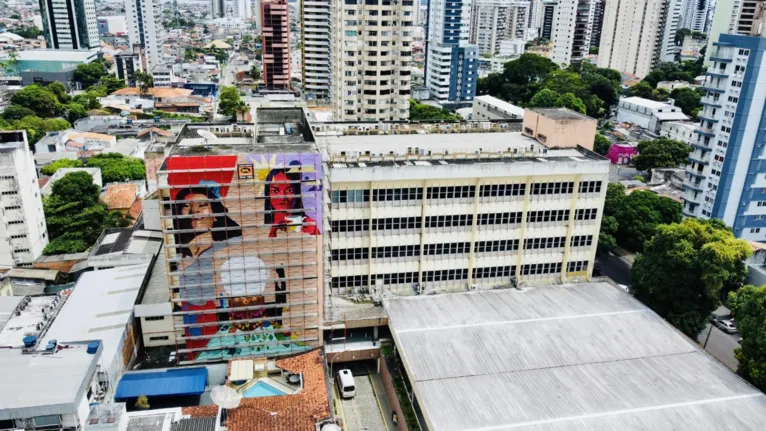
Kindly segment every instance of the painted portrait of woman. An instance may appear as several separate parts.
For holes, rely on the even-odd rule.
[[[300,162],[292,162],[290,167],[286,168],[272,169],[266,178],[265,195],[266,199],[264,220],[267,225],[272,225],[269,237],[277,237],[278,232],[295,231],[310,235],[319,235],[320,231],[315,220],[305,213],[301,190],[302,175]]]

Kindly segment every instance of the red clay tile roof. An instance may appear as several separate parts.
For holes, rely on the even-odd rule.
[[[126,184],[115,184],[108,187],[106,192],[102,199],[107,205],[109,209],[130,209],[136,200],[136,197],[138,189],[138,184],[128,183]]]
[[[138,139],[139,138],[152,132],[160,136],[166,137],[174,135],[173,134],[173,133],[169,131],[155,127],[151,127],[140,131],[137,135]]]
[[[39,188],[42,188],[48,182],[50,178],[48,177],[44,177],[46,178],[39,178],[38,180],[38,184]]]
[[[251,398],[242,398],[239,408],[228,411],[227,428],[231,431],[311,431],[315,430],[315,423],[323,419],[329,418],[331,414],[328,398],[323,358],[321,353],[318,349],[304,354],[276,361],[276,366],[291,372],[303,374],[304,384],[302,391],[292,395]]]
[[[203,406],[183,407],[181,412],[185,415],[189,415],[192,417],[198,417],[217,416],[218,406],[214,405],[206,405],[208,406]]]
[[[129,212],[129,216],[131,217],[133,221],[137,220],[138,216],[141,214],[142,210],[142,202],[141,198],[137,198],[130,208]]]

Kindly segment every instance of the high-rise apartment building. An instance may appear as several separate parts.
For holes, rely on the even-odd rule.
[[[94,0],[38,0],[43,23],[43,30],[48,48],[56,49],[91,49],[100,48],[97,20]]]
[[[599,47],[600,43],[604,17],[604,12],[607,0],[595,0],[594,11],[593,23],[591,33],[590,47]]]
[[[553,48],[552,60],[559,65],[566,66],[573,62],[578,62],[587,57],[591,44],[591,37],[596,7],[596,0],[559,0],[553,22],[552,36]]]
[[[332,82],[331,78],[332,74],[331,48],[332,40],[332,0],[304,0],[303,4],[301,21],[302,27],[302,73],[304,94],[310,99],[329,99],[331,94]]]
[[[764,7],[763,0],[742,0],[738,13],[736,31],[737,34],[748,35],[764,35],[766,28],[764,28],[764,21],[766,17],[764,17]]]
[[[330,290],[335,294],[411,295],[529,284],[589,279],[593,266],[608,179],[609,162],[582,148],[548,149],[532,138],[517,132],[443,135],[416,134],[391,137],[367,136],[363,142],[352,137],[336,137],[329,143],[330,213]]]
[[[530,9],[527,27],[530,29],[538,30],[542,24],[543,10],[543,0],[529,0]]]
[[[361,3],[333,2],[332,51],[332,96],[333,116],[336,121],[380,121],[405,120],[409,118],[409,106],[413,35],[416,6],[414,0],[367,0]]]
[[[598,60],[598,66],[611,68],[643,77],[660,61],[672,61],[676,50],[674,40],[680,17],[680,0],[614,0],[606,2]]]
[[[539,29],[539,38],[549,41],[552,39],[553,35],[554,21],[556,17],[556,12],[558,4],[558,0],[546,0],[542,2],[541,14],[542,16],[541,21],[541,25]]]
[[[766,241],[766,167],[760,162],[765,153],[766,131],[760,126],[766,117],[766,89],[763,84],[766,78],[766,38],[737,35],[722,34],[713,45],[714,49],[702,88],[706,93],[701,101],[703,108],[698,117],[700,121],[692,147],[686,172],[683,214],[691,217],[720,219],[733,228],[735,236],[759,242]]]
[[[736,34],[738,25],[739,14],[742,4],[742,0],[717,0],[714,9],[714,16],[708,34],[708,43],[705,56],[705,66],[711,65],[709,59],[714,49],[713,43],[718,41],[720,34]]]
[[[506,0],[476,0],[471,7],[471,16],[469,36],[469,42],[478,46],[480,54],[486,54],[493,55],[499,52],[501,41],[512,39],[525,39],[529,18],[530,3]]]
[[[442,103],[472,101],[476,93],[478,77],[478,65],[479,51],[477,46],[469,44],[469,33],[471,9],[471,2],[454,2],[447,0],[434,0],[429,3],[428,21],[426,31],[426,50],[425,83],[431,93],[431,97]]]
[[[162,47],[164,40],[164,31],[162,21],[162,4],[161,0],[125,0],[125,7],[128,22],[129,40],[133,50],[142,54],[142,66],[144,70],[152,70],[154,66],[160,63],[162,52]]]
[[[128,87],[136,87],[135,73],[143,70],[142,67],[139,54],[129,51],[125,51],[114,55],[113,57],[117,71],[117,77],[125,82]]]
[[[681,5],[681,16],[679,28],[687,28],[694,31],[707,32],[709,28],[709,23],[708,19],[712,12],[717,6],[717,2],[714,0],[682,0]]]
[[[233,5],[233,17],[238,18],[245,20],[249,20],[252,16],[252,9],[250,0],[234,0]]]
[[[262,36],[263,80],[267,89],[289,89],[291,85],[290,80],[290,39],[289,9],[287,0],[266,0],[261,2]]]
[[[213,18],[221,18],[225,17],[226,9],[226,0],[210,0],[211,14]]]
[[[25,131],[2,131],[0,135],[0,208],[0,268],[22,267],[29,266],[39,257],[48,243],[47,230],[34,159],[28,145]]]

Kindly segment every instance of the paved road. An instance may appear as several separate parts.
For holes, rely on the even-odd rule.
[[[728,334],[722,331],[718,327],[713,327],[711,333],[710,330],[711,326],[709,323],[697,338],[702,345],[710,331],[710,335],[705,350],[729,368],[736,371],[738,362],[734,356],[734,349],[739,347],[738,338],[739,340],[739,334]]]
[[[632,180],[634,176],[639,175],[638,171],[634,168],[625,166],[610,165],[609,182],[617,182],[620,180]]]
[[[619,284],[623,284],[629,286],[631,285],[630,272],[630,264],[624,259],[609,252],[609,255],[597,257],[595,264],[601,267],[602,274],[610,278]]]
[[[375,397],[369,376],[355,376],[356,392],[356,397],[342,401],[343,417],[345,417],[346,431],[386,431],[386,426],[377,401]]]

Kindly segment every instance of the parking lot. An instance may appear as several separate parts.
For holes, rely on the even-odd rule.
[[[379,405],[374,393],[371,381],[369,375],[357,375],[354,377],[356,388],[356,396],[350,399],[343,399],[340,403],[342,411],[340,414],[344,421],[346,431],[387,431],[386,425],[381,413]],[[335,398],[340,399],[336,389]],[[384,396],[386,394],[378,394]]]

